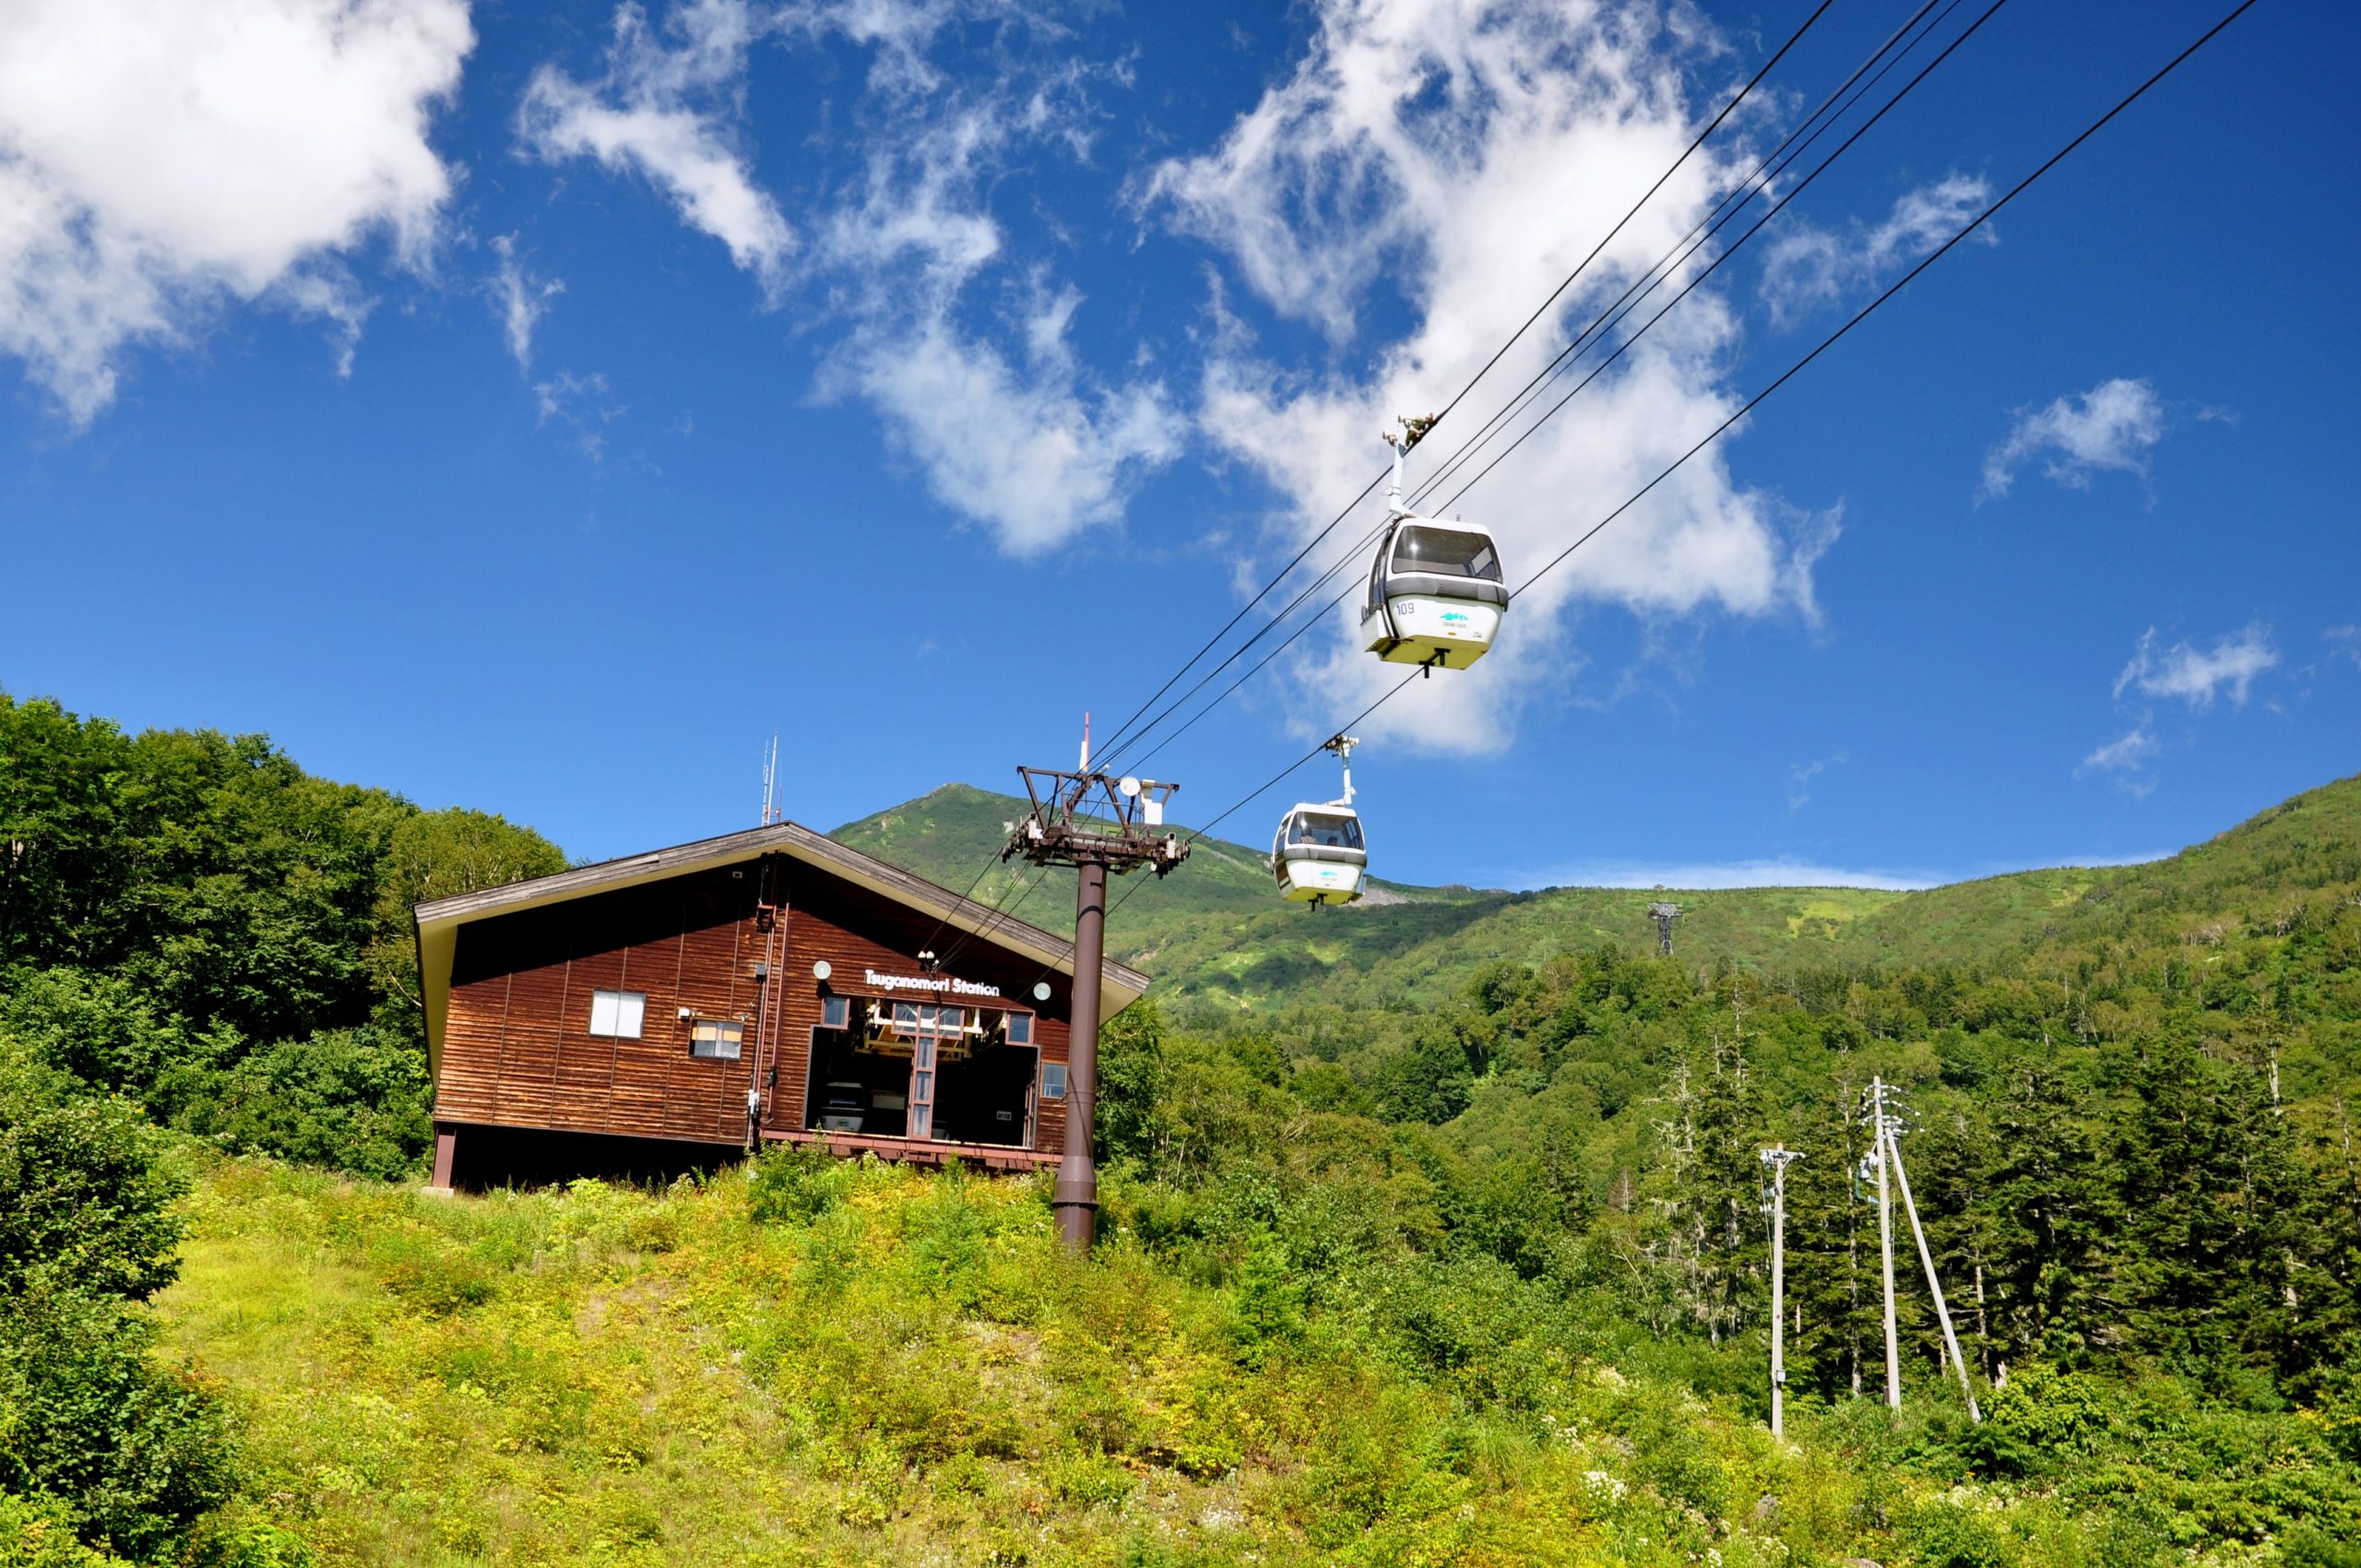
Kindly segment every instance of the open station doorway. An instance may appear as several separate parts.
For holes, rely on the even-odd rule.
[[[830,995],[824,1002],[824,1023],[813,1029],[803,1127],[813,1132],[1030,1149],[1034,1146],[1039,1063],[1031,1013],[921,1002]]]

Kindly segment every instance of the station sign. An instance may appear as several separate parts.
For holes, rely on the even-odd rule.
[[[864,968],[864,984],[869,988],[885,992],[916,992],[940,996],[998,998],[1002,993],[999,986],[968,981],[941,975],[887,975],[872,968]]]

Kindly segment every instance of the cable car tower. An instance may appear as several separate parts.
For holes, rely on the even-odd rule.
[[[1658,899],[1649,905],[1647,912],[1655,924],[1657,931],[1659,955],[1669,957],[1673,952],[1674,923],[1682,912],[1679,904]]]
[[[1091,769],[1086,739],[1077,771],[1019,767],[1032,804],[1030,814],[1012,826],[1002,861],[1021,855],[1036,866],[1070,865],[1079,872],[1070,1028],[1068,1110],[1065,1146],[1053,1191],[1052,1206],[1065,1242],[1086,1251],[1095,1236],[1097,1188],[1094,1157],[1096,1080],[1108,878],[1146,867],[1161,878],[1188,857],[1190,844],[1164,827],[1165,808],[1179,786],[1127,776],[1117,778]]]

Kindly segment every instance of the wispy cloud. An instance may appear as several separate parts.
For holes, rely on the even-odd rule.
[[[1593,887],[1702,891],[1766,887],[1845,887],[1889,891],[1913,891],[2031,870],[2118,866],[2148,863],[2164,857],[2164,850],[2124,855],[2075,856],[2031,862],[1998,862],[1956,869],[1855,868],[1789,857],[1707,861],[1583,861],[1530,873],[1511,873],[1495,879],[1514,888]]]
[[[2100,745],[2084,758],[2078,771],[2128,774],[2141,769],[2159,754],[2160,746],[2151,730],[2143,723],[2134,727],[2117,739]]]
[[[2254,680],[2281,662],[2280,655],[2271,643],[2268,627],[2258,623],[2202,648],[2186,641],[2160,647],[2154,628],[2143,633],[2133,656],[2115,682],[2114,694],[2118,699],[2130,690],[2152,697],[2177,698],[2196,709],[2209,708],[2218,693],[2228,692],[2233,707],[2244,707]]]
[[[1774,237],[1765,254],[1759,292],[1775,326],[1784,327],[1882,280],[1929,253],[1988,203],[1992,192],[1983,178],[1954,173],[1899,197],[1887,218],[1873,225],[1855,221],[1840,232],[1797,221]],[[1998,243],[1990,225],[1976,231],[1975,243]]]
[[[810,325],[843,329],[821,352],[820,396],[862,398],[882,414],[892,442],[946,507],[985,524],[1010,553],[1033,556],[1119,516],[1136,480],[1177,456],[1185,426],[1157,379],[1144,373],[1115,383],[1094,373],[1074,348],[1072,328],[1085,298],[1016,254],[991,205],[991,188],[1013,166],[1043,154],[1086,158],[1096,116],[1091,89],[1121,73],[1069,57],[1051,10],[1000,0],[856,1],[758,5],[746,0],[687,0],[653,27],[636,5],[619,9],[603,76],[587,83],[551,65],[536,73],[517,122],[524,147],[546,160],[587,158],[612,171],[640,172],[670,196],[686,224],[720,240],[777,307],[794,291]],[[766,37],[789,45],[838,42],[870,53],[870,70],[848,111],[868,150],[857,178],[811,191],[794,223],[759,180],[743,136],[749,52]],[[951,73],[934,62],[945,51],[968,59],[989,33],[1001,35],[991,71]]]
[[[750,45],[777,24],[775,14],[735,0],[694,0],[670,10],[661,38],[636,4],[619,8],[603,76],[587,83],[546,64],[530,79],[516,120],[520,142],[530,152],[551,162],[587,156],[612,172],[634,172],[650,181],[672,201],[685,223],[724,244],[736,265],[755,275],[775,296],[783,287],[799,240],[772,196],[757,184],[743,148],[739,99]]]
[[[578,452],[595,466],[603,462],[606,455],[606,427],[627,410],[623,405],[609,402],[611,388],[603,373],[578,374],[564,370],[534,386],[540,424],[545,427],[554,422],[571,434]]]
[[[1616,861],[1580,861],[1516,879],[1516,885],[1699,890],[1766,887],[1852,887],[1900,892],[1939,885],[1947,879],[1939,873],[1849,868],[1815,861],[1777,857],[1724,861],[1659,862]]]
[[[2329,647],[2329,657],[2332,659],[2342,658],[2350,661],[2357,668],[2361,668],[2361,624],[2347,624],[2326,629],[2322,637]]]
[[[434,111],[453,92],[474,40],[466,0],[19,0],[0,8],[0,352],[18,359],[75,425],[86,425],[113,399],[127,348],[189,342],[227,303],[259,303],[326,322],[340,371],[346,370],[371,303],[345,261],[376,235],[389,237],[397,264],[425,271],[441,242],[452,177],[426,137]]]
[[[1384,461],[1373,434],[1398,414],[1430,411],[1441,390],[1463,385],[1679,155],[1698,111],[1691,85],[1718,79],[1726,46],[1694,12],[1649,6],[1572,7],[1532,0],[1323,0],[1302,54],[1210,150],[1162,162],[1133,186],[1138,211],[1214,253],[1197,422],[1207,449],[1250,471],[1276,493],[1271,553],[1291,555]],[[1522,704],[1580,666],[1568,612],[1586,600],[1619,605],[1647,618],[1712,613],[1814,618],[1813,564],[1834,536],[1834,519],[1738,485],[1719,452],[1701,456],[1551,576],[1523,590],[1503,638],[1482,664],[1450,683],[1416,683],[1367,722],[1369,731],[1437,748],[1484,753],[1506,745]],[[1464,501],[1466,515],[1494,529],[1513,574],[1538,567],[1566,536],[1638,490],[1737,406],[1726,374],[1739,328],[1726,294],[1702,288],[1584,395],[1580,417],[1552,421]],[[1568,337],[1680,239],[1735,171],[1710,146],[1681,169],[1410,466],[1414,485]],[[1394,682],[1345,629],[1303,669],[1309,711],[1353,711]],[[1307,325],[1336,349],[1311,368],[1290,339]],[[1530,234],[1532,244],[1501,244],[1504,232]]]
[[[539,278],[528,271],[516,249],[516,235],[497,235],[492,242],[496,265],[490,290],[494,307],[503,326],[507,345],[520,370],[530,370],[533,331],[554,298],[565,291],[562,279]]]
[[[1799,811],[1811,800],[1810,788],[1814,780],[1829,767],[1844,765],[1848,759],[1846,752],[1841,751],[1806,764],[1791,764],[1789,769],[1787,799],[1790,814]]]
[[[2006,495],[2023,464],[2039,458],[2047,477],[2070,488],[2087,489],[2099,471],[2128,472],[2147,480],[2149,454],[2165,432],[2165,411],[2151,383],[2143,378],[2113,378],[2082,394],[2061,397],[2045,407],[2017,410],[2010,434],[1986,456],[1981,493],[1986,498]]]

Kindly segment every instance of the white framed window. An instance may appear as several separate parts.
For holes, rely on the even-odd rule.
[[[822,997],[822,1028],[845,1029],[850,1026],[850,1012],[849,998],[840,995],[832,994]]]
[[[1026,1013],[1012,1012],[1006,1017],[1006,1039],[1010,1045],[1026,1046],[1033,1044],[1033,1016]]]
[[[734,1061],[741,1058],[744,1025],[741,1022],[701,1018],[691,1022],[690,1053],[695,1058]]]
[[[1044,1063],[1041,1069],[1041,1097],[1046,1099],[1062,1099],[1066,1098],[1068,1072],[1066,1063]]]
[[[593,994],[589,1031],[594,1036],[639,1039],[643,1033],[646,993],[614,991],[595,991]]]

